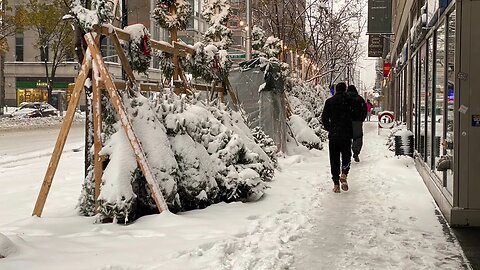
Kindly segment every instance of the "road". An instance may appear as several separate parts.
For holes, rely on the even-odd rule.
[[[17,130],[0,132],[0,165],[26,159],[36,158],[51,155],[57,139],[60,130],[60,126],[55,127],[50,127],[30,129],[21,129]],[[63,151],[69,151],[83,149],[84,143],[84,123],[72,125]]]

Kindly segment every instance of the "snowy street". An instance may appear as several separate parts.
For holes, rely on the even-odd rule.
[[[56,134],[42,137],[51,139],[38,141],[36,136],[22,136],[21,144],[11,139],[21,135],[14,132],[1,135],[0,149],[0,232],[12,241],[16,250],[5,259],[0,259],[0,269],[196,269],[468,269],[461,248],[442,227],[433,201],[416,170],[412,159],[404,157],[397,158],[385,147],[386,135],[377,135],[376,122],[369,122],[364,125],[364,148],[360,156],[362,162],[353,164],[349,177],[350,191],[333,194],[328,161],[328,149],[308,151],[301,147],[296,148],[297,154],[279,159],[281,167],[261,201],[250,203],[222,203],[203,209],[173,215],[168,213],[143,217],[128,226],[113,224],[94,224],[95,218],[80,217],[75,209],[83,181],[83,151],[71,151],[83,145],[82,127],[73,129],[63,155],[41,218],[30,217],[49,159],[49,153],[55,142]]]

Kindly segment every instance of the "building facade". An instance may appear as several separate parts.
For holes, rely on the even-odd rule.
[[[393,25],[394,41],[389,54],[385,61],[392,63],[392,70],[385,82],[383,92],[384,99],[383,104],[385,109],[394,111],[400,121],[406,122],[408,127],[415,135],[415,157],[416,165],[426,184],[447,220],[453,226],[480,226],[480,177],[476,170],[480,163],[480,93],[476,86],[480,84],[480,77],[474,75],[480,71],[480,52],[477,45],[480,40],[480,29],[476,26],[480,21],[480,17],[475,15],[480,11],[480,2],[471,0],[393,0]]]

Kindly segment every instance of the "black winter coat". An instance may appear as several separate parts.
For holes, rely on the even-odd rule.
[[[337,93],[333,96],[326,100],[323,111],[321,117],[324,128],[326,130],[329,132],[329,139],[341,138],[345,138],[349,139],[353,137],[352,124],[352,113],[351,100],[345,92],[340,92],[342,93]]]
[[[347,97],[348,95],[351,100],[352,108],[352,121],[358,121],[362,122],[365,121],[367,114],[367,107],[364,98],[359,95],[355,92],[351,91],[347,93]]]

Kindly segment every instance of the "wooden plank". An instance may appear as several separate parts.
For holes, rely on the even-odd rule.
[[[93,96],[93,117],[94,139],[94,183],[95,195],[94,199],[95,203],[95,210],[98,214],[99,207],[98,198],[100,194],[101,178],[103,174],[103,160],[99,153],[102,148],[102,138],[101,140],[102,125],[101,90],[98,85],[98,75],[94,71],[93,76],[92,84]]]
[[[128,60],[120,43],[118,35],[116,30],[113,30],[113,32],[111,35],[112,42],[121,61],[121,64],[124,70],[128,77],[130,84],[130,88],[136,85],[136,79],[133,73],[133,70]]]
[[[192,86],[195,90],[204,91],[211,91],[212,89],[212,87],[207,85],[201,84],[191,84]],[[221,86],[216,86],[214,90],[216,92],[222,93],[224,92],[224,88]]]
[[[179,76],[182,81],[186,91],[187,91],[188,94],[193,94],[193,93],[189,86],[188,87],[188,82],[184,72],[183,73],[183,69],[180,67],[180,63],[179,62],[179,66],[178,70]]]
[[[168,45],[162,42],[151,39],[151,44],[152,48],[162,51],[166,52],[172,55],[177,54],[178,54],[183,57],[187,56],[186,55],[185,53],[182,53],[175,49],[172,45],[168,44]]]
[[[183,54],[188,54],[192,55],[196,53],[194,49],[191,47],[187,45],[174,41],[173,44],[174,48],[178,50],[176,51],[183,52]]]
[[[141,144],[136,135],[130,122],[118,91],[115,86],[108,72],[99,50],[94,42],[91,34],[86,34],[85,37],[89,48],[92,54],[92,59],[96,63],[101,76],[104,81],[113,106],[118,114],[120,121],[135,154],[137,162],[145,177],[150,191],[159,211],[169,211],[161,191],[157,185],[154,177],[152,173],[144,151]]]
[[[158,84],[152,83],[140,83],[139,86],[140,91],[145,92],[160,92],[162,91],[162,87]],[[126,87],[126,83],[123,81],[114,81],[114,84],[117,89],[125,89]],[[99,79],[98,82],[99,88],[102,89],[106,89],[106,87],[104,81],[101,79]]]
[[[230,96],[231,99],[235,110],[238,110],[238,99],[236,95],[233,91],[233,89],[230,82],[228,78],[225,79],[226,87],[227,91]]]
[[[81,70],[78,76],[73,90],[71,96],[67,111],[52,154],[41,188],[37,198],[35,206],[32,215],[40,217],[42,213],[57,167],[73,120],[76,108],[79,102],[81,94],[91,66],[91,62],[85,55]]]
[[[170,54],[175,55],[176,54],[180,56],[184,57],[188,54],[185,52],[194,52],[193,49],[182,44],[178,47],[183,49],[181,50],[175,49],[174,45],[167,44],[163,42],[151,39],[151,47],[154,49],[166,52]],[[98,33],[106,36],[110,36],[114,31],[117,33],[119,39],[125,41],[130,41],[130,34],[122,29],[112,26],[107,26],[103,25],[101,26],[95,26],[94,31]]]

